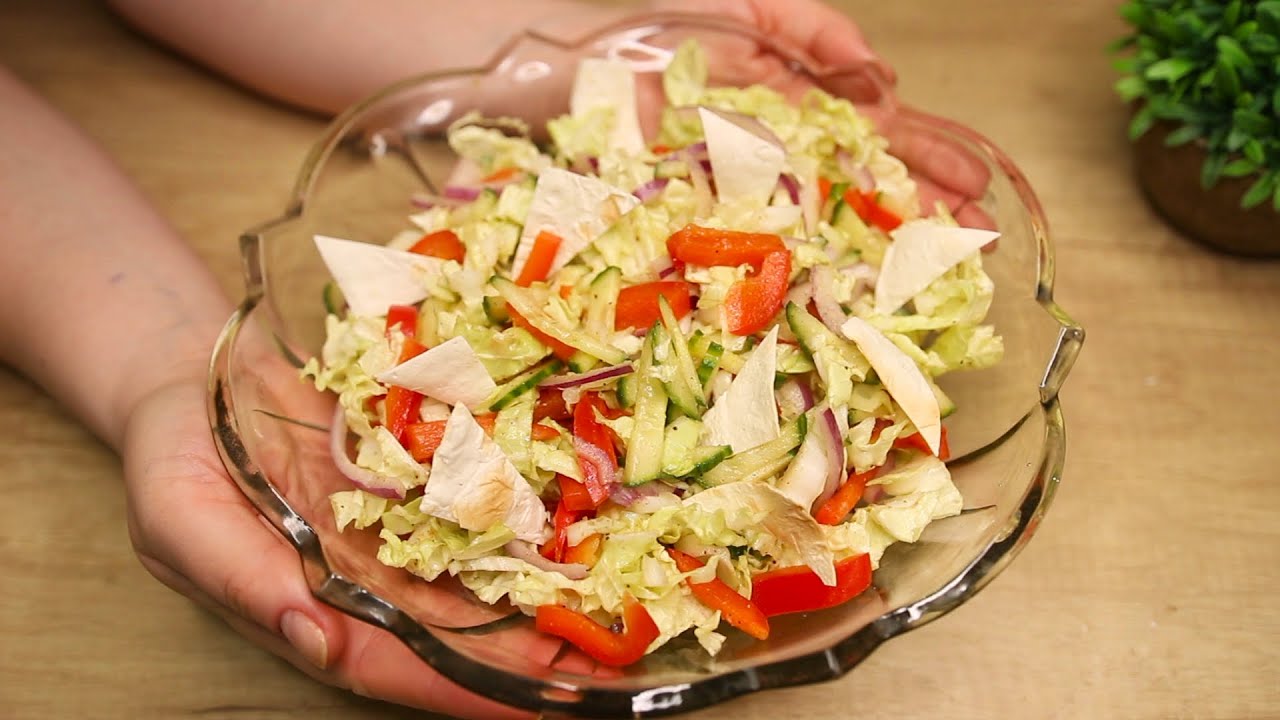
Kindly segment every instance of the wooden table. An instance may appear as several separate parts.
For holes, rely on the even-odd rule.
[[[1127,113],[1109,90],[1114,77],[1103,47],[1121,31],[1113,0],[1043,3],[1020,0],[960,0],[942,7],[932,0],[844,3],[900,73],[903,95],[980,129],[1017,158],[1037,189],[1055,228],[1060,302],[1088,328],[1089,340],[1063,395],[1070,433],[1067,474],[1054,508],[1025,555],[974,601],[926,628],[889,643],[851,675],[826,685],[760,694],[702,713],[700,717],[927,718],[1280,718],[1280,482],[1274,469],[1280,460],[1280,264],[1233,260],[1204,251],[1170,231],[1146,207],[1133,183],[1124,129]],[[135,561],[127,539],[119,461],[24,379],[0,369],[0,516],[0,718],[405,718],[415,714],[318,686],[152,580]],[[149,44],[121,27],[97,4],[8,0],[0,4],[0,57],[111,151],[207,259],[233,295],[239,291],[234,237],[244,227],[275,214],[321,121],[257,98]]]

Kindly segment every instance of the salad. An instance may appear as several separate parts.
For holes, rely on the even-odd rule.
[[[403,232],[383,246],[317,235],[314,242],[335,279],[325,291],[327,340],[303,377],[338,396],[330,439],[334,462],[353,486],[330,496],[336,525],[379,533],[378,560],[431,581],[448,573],[488,603],[506,602],[534,617],[537,629],[564,638],[601,663],[626,666],[686,632],[714,656],[733,629],[764,640],[772,616],[837,606],[866,591],[887,546],[917,541],[929,522],[959,513],[963,503],[944,462],[949,454],[944,418],[957,409],[934,381],[948,371],[989,366],[1001,358],[1002,341],[985,319],[994,290],[978,252],[996,233],[957,227],[943,206],[925,216],[905,167],[852,104],[813,88],[796,104],[765,87],[708,87],[705,59],[696,43],[677,50],[662,78],[666,100],[656,138],[645,140],[636,108],[635,78],[625,62],[592,59],[580,64],[569,113],[546,123],[547,144],[537,145],[521,121],[467,116],[451,126],[447,140],[461,160],[442,196],[421,197]]]

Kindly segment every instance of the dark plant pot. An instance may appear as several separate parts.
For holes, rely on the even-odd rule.
[[[1190,237],[1215,249],[1232,254],[1255,257],[1280,257],[1280,215],[1269,202],[1248,210],[1240,208],[1240,200],[1255,178],[1224,178],[1207,191],[1199,183],[1205,152],[1195,142],[1172,148],[1165,145],[1165,137],[1177,126],[1160,122],[1135,143],[1136,166],[1139,182],[1152,206],[1178,230]]]

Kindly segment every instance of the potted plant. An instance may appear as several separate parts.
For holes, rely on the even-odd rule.
[[[1116,85],[1117,92],[1135,108],[1128,134],[1134,140],[1139,181],[1152,205],[1175,226],[1196,239],[1228,252],[1257,256],[1280,256],[1280,0],[1126,0],[1119,10],[1132,31],[1115,44],[1114,49],[1125,54],[1116,64],[1123,76]]]

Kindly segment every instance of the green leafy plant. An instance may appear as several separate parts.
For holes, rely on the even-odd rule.
[[[1171,146],[1199,141],[1208,153],[1201,172],[1201,184],[1209,189],[1223,177],[1256,178],[1242,197],[1241,205],[1249,209],[1270,200],[1280,212],[1280,0],[1127,0],[1119,10],[1133,31],[1112,45],[1114,51],[1126,53],[1115,64],[1123,76],[1115,86],[1121,98],[1139,104],[1128,133],[1135,140],[1161,120],[1176,125],[1165,141]]]

